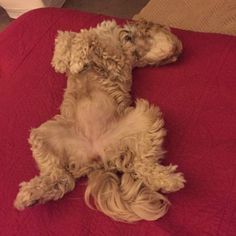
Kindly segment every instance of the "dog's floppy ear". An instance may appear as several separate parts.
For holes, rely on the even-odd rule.
[[[84,40],[83,33],[68,32],[58,31],[58,34],[55,40],[55,46],[53,58],[51,63],[57,73],[58,72],[62,73],[69,72],[75,74],[80,72],[88,62],[88,55],[89,45],[87,40]]]

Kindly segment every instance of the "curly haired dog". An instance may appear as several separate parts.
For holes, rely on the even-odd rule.
[[[160,65],[176,61],[182,49],[182,43],[166,27],[144,21],[128,23],[122,27],[117,25],[115,21],[104,21],[95,28],[83,29],[79,33],[71,32],[59,32],[55,42],[55,49],[52,64],[57,72],[66,73],[68,77],[67,85],[61,107],[60,114],[31,131],[29,141],[34,158],[38,166],[40,174],[29,181],[21,183],[19,192],[14,203],[15,207],[20,210],[32,205],[62,198],[64,194],[75,189],[75,179],[85,175],[89,178],[85,195],[85,201],[90,206],[90,200],[93,196],[95,207],[116,220],[128,222],[132,222],[143,219],[148,220],[156,220],[166,213],[169,203],[167,199],[162,193],[173,192],[182,188],[185,181],[182,174],[176,172],[177,165],[162,166],[160,162],[163,157],[164,152],[162,148],[163,139],[166,133],[163,127],[164,123],[159,108],[149,104],[147,100],[137,99],[134,106],[130,94],[132,79],[132,68],[149,65]]]

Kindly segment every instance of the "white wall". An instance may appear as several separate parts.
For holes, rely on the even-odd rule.
[[[28,11],[31,10],[38,8],[47,7],[60,7],[64,4],[65,0],[0,0],[0,6],[2,6],[6,11],[11,18],[16,18]]]

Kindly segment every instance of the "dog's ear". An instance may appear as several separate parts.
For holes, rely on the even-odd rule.
[[[63,31],[58,31],[58,34],[55,40],[55,46],[53,58],[51,63],[57,73],[58,72],[62,73],[69,72],[75,74],[80,72],[88,62],[88,55],[89,45],[87,40],[84,40],[83,33],[81,32],[79,33]]]

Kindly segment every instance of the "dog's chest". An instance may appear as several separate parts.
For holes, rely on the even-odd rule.
[[[113,98],[103,91],[99,90],[94,90],[87,95],[89,96],[83,96],[77,104],[76,113],[76,119],[78,131],[83,133],[89,140],[94,141],[100,136],[108,129],[109,125],[115,118],[116,111],[117,107],[115,103]]]

